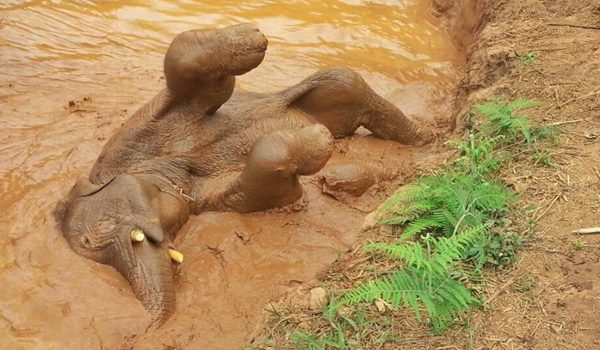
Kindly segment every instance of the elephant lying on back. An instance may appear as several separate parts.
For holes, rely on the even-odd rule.
[[[350,135],[362,125],[377,137],[414,145],[423,145],[431,140],[431,132],[408,119],[393,105],[373,92],[358,74],[345,67],[319,71],[298,84],[275,94],[234,93],[235,76],[243,74],[258,66],[264,57],[268,41],[254,25],[238,25],[216,30],[194,30],[179,34],[170,45],[164,60],[166,87],[129,119],[108,141],[87,179],[80,179],[57,209],[57,219],[61,229],[73,249],[79,254],[117,269],[130,283],[136,296],[160,324],[175,309],[175,293],[173,280],[172,243],[175,235],[192,214],[208,211],[252,212],[291,204],[303,196],[298,176],[314,174],[324,167],[332,154],[334,138]]]

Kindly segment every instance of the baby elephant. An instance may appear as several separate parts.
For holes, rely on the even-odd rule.
[[[334,138],[351,135],[360,126],[367,128],[374,136],[413,145],[423,145],[431,140],[432,132],[410,120],[392,104],[375,93],[358,74],[346,67],[319,71],[298,84],[275,94],[234,92],[235,77],[256,68],[264,58],[268,41],[254,25],[242,24],[221,29],[193,30],[179,34],[169,46],[164,61],[166,87],[129,119],[108,141],[93,167],[88,179],[80,179],[56,210],[58,225],[74,251],[95,261],[113,266],[129,281],[135,295],[152,314],[157,325],[161,323],[175,310],[173,267],[182,257],[172,246],[174,236],[192,214],[208,211],[252,212],[292,204],[303,195],[298,176],[314,174],[324,167],[332,154]]]

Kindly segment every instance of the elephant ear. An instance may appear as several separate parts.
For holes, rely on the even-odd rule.
[[[113,178],[106,182],[101,184],[94,184],[89,181],[88,178],[80,178],[76,183],[71,190],[69,194],[69,198],[73,198],[85,196],[90,196],[98,192],[111,183],[115,178]]]
[[[80,178],[76,183],[71,189],[65,199],[58,202],[53,214],[60,230],[63,232],[67,232],[67,224],[65,220],[68,210],[74,199],[80,196],[90,195],[97,192],[105,186],[105,184],[99,185],[93,184],[86,178]]]

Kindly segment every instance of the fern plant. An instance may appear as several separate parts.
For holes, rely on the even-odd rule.
[[[339,307],[382,299],[394,307],[407,307],[413,310],[418,320],[429,321],[435,331],[443,331],[458,317],[479,302],[477,286],[486,280],[482,268],[488,264],[503,266],[513,261],[520,244],[519,235],[507,236],[498,233],[491,227],[501,227],[500,218],[504,215],[515,196],[507,187],[493,180],[493,175],[502,165],[505,156],[498,151],[526,145],[539,155],[536,143],[541,138],[554,138],[554,129],[534,127],[520,111],[538,105],[536,101],[522,99],[512,102],[497,100],[474,106],[486,119],[479,130],[471,129],[468,140],[453,143],[461,154],[451,167],[433,176],[422,177],[410,185],[402,187],[379,207],[380,224],[396,225],[404,228],[396,243],[373,243],[365,246],[365,250],[403,262],[403,268],[388,274],[381,278],[363,283],[332,302],[325,312],[330,321]]]
[[[407,239],[425,231],[430,231],[448,237],[462,230],[486,224],[498,214],[504,211],[508,203],[513,197],[512,193],[505,187],[497,183],[484,181],[472,176],[450,172],[435,176],[420,178],[415,184],[402,188],[388,199],[382,206],[380,210],[381,218],[379,224],[407,225],[400,238]]]
[[[513,142],[520,138],[524,139],[527,144],[533,143],[532,132],[532,126],[528,119],[522,115],[517,115],[516,112],[525,109],[539,105],[539,102],[526,99],[521,99],[511,102],[507,102],[500,100],[492,101],[482,104],[474,105],[474,108],[482,114],[488,120],[484,125],[483,132],[492,137],[502,136],[506,138],[506,142]]]
[[[474,176],[484,176],[499,169],[504,161],[504,156],[495,150],[497,142],[501,137],[489,138],[483,138],[477,137],[475,133],[470,133],[468,139],[463,141],[451,141],[447,143],[455,146],[460,153],[460,157],[454,161],[454,165],[462,172],[469,173]]]
[[[362,302],[371,302],[377,299],[382,299],[395,308],[402,306],[412,308],[418,320],[424,321],[423,312],[425,312],[434,330],[441,331],[445,329],[458,317],[478,301],[462,283],[451,276],[451,272],[455,265],[474,244],[482,239],[489,226],[481,225],[461,232],[451,237],[441,237],[437,238],[430,235],[425,236],[422,242],[413,242],[405,244],[396,244],[376,243],[365,246],[367,250],[377,252],[393,259],[404,261],[405,268],[378,280],[367,282],[350,291],[337,301],[331,304],[326,312],[330,315],[342,305],[356,304]]]

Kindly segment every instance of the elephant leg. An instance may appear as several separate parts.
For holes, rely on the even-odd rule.
[[[431,141],[432,135],[430,130],[410,120],[397,108],[391,103],[374,92],[359,74],[348,68],[337,68],[317,72],[297,85],[290,88],[280,93],[286,101],[290,107],[299,109],[327,127],[336,138],[351,135],[359,126],[363,126],[372,132],[378,138],[395,140],[402,143],[414,145],[422,145]]]
[[[241,75],[259,65],[263,60],[268,42],[262,33],[253,25],[237,25],[221,29],[195,30],[184,32],[175,37],[169,47],[164,60],[164,70],[167,87],[133,115],[108,141],[90,173],[90,181],[94,183],[103,183],[141,162],[159,157],[163,154],[163,146],[171,141],[172,135],[165,136],[165,130],[171,130],[170,124],[176,119],[190,115],[199,118],[213,113],[231,97],[235,83],[235,75]]]
[[[164,63],[164,69],[166,81],[169,92],[177,97],[191,97],[197,99],[198,104],[207,114],[212,114],[225,102],[230,98],[234,88],[235,80],[234,76],[243,74],[258,66],[263,61],[268,41],[255,25],[243,24],[220,29],[194,30],[184,32],[175,37],[166,53]]]
[[[210,210],[246,212],[258,211],[287,205],[297,201],[303,193],[298,176],[311,175],[319,171],[329,159],[333,151],[333,137],[326,127],[320,124],[300,128],[274,132],[260,137],[252,147],[248,156],[245,167],[241,172],[232,175],[229,179],[225,178],[212,179],[204,183],[201,190],[203,194],[196,204],[195,212]]]

